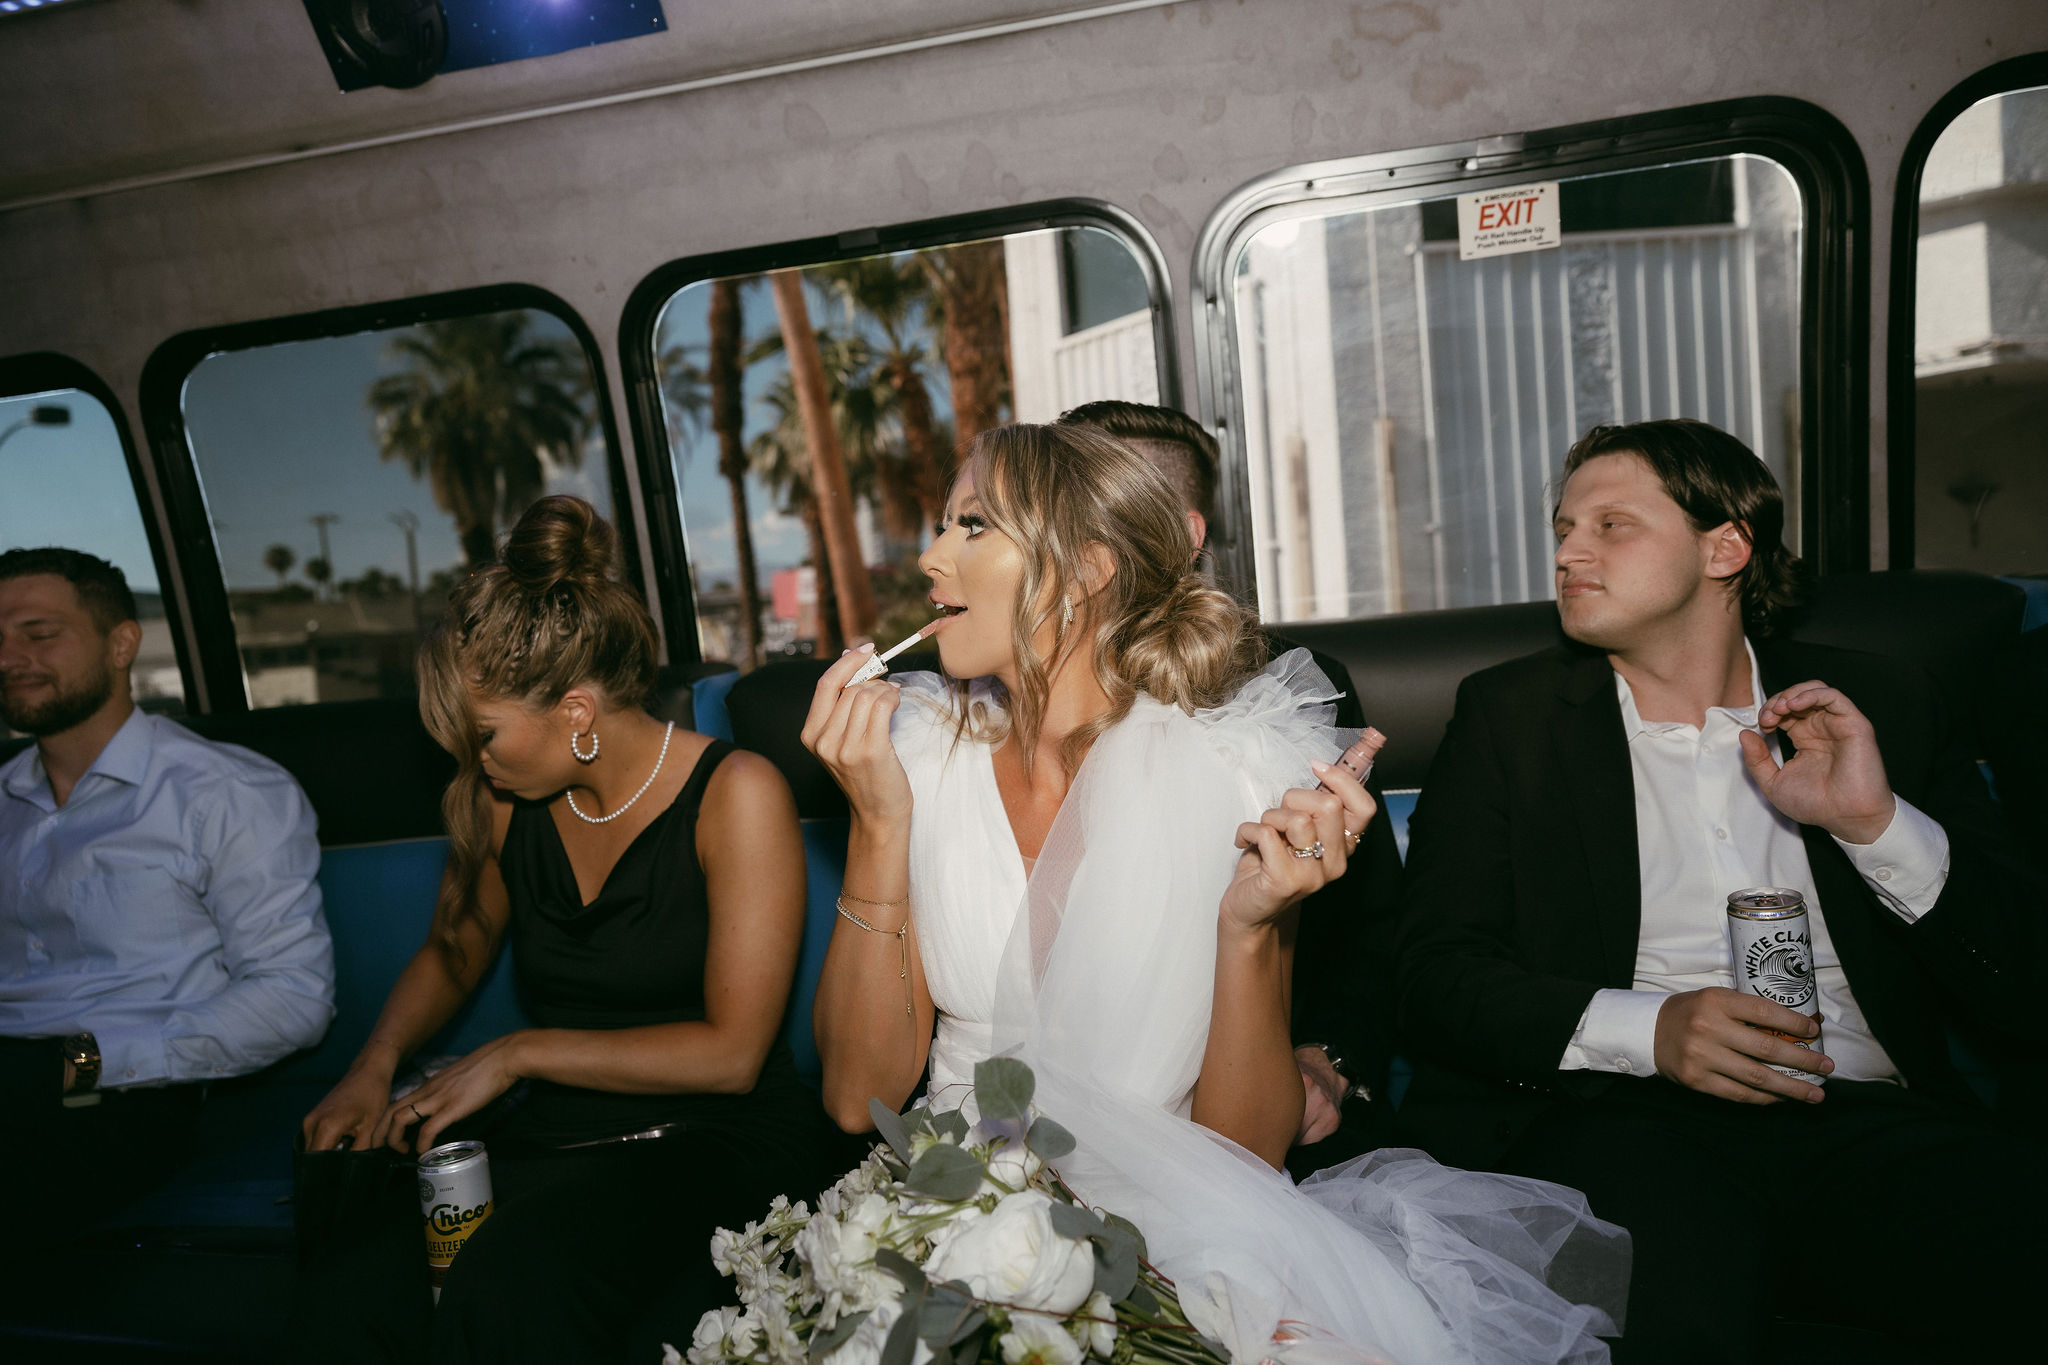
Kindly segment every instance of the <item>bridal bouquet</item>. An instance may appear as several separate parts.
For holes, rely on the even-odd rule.
[[[1147,1264],[1144,1237],[1130,1222],[1079,1203],[1049,1165],[1074,1149],[1074,1138],[1030,1105],[1036,1082],[1028,1065],[999,1057],[976,1066],[973,1101],[979,1117],[921,1109],[899,1116],[877,1101],[870,1108],[885,1143],[819,1198],[816,1212],[778,1195],[765,1218],[736,1233],[719,1229],[710,1246],[717,1269],[737,1281],[741,1304],[704,1315],[687,1354],[689,1365],[1074,1365],[1091,1355],[1118,1365],[1222,1365],[1227,1353],[1191,1325],[1172,1284]],[[669,1346],[663,1365],[681,1365],[682,1357]]]

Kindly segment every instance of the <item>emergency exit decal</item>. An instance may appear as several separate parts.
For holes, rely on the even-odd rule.
[[[1544,182],[1459,195],[1457,203],[1461,261],[1543,249],[1561,245],[1558,182]]]

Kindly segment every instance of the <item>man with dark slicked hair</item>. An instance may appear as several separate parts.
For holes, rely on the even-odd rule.
[[[312,812],[296,783],[277,765],[239,748],[206,742],[173,722],[137,710],[128,677],[141,637],[133,596],[117,567],[78,551],[50,548],[0,553],[0,722],[36,742],[0,766],[0,1113],[0,1169],[16,1177],[9,1198],[9,1254],[41,1250],[57,1226],[79,1231],[174,1168],[211,1082],[254,1070],[319,1041],[333,1013],[333,952],[314,877],[320,860]]]
[[[1933,689],[1898,661],[1783,639],[1800,585],[1773,476],[1739,440],[1702,422],[1675,420],[1596,428],[1569,451],[1553,519],[1558,613],[1568,644],[1467,677],[1413,817],[1397,962],[1402,1038],[1416,1070],[1399,1117],[1403,1136],[1451,1165],[1487,1167],[1569,1184],[1634,1237],[1634,1275],[1617,1361],[1747,1361],[1773,1357],[1773,1315],[1879,1330],[1930,1359],[1993,1359],[2017,1339],[2044,1266],[2036,1219],[2048,1202],[2042,1146],[1999,1130],[1951,1065],[1943,1026],[1959,1016],[2048,1042],[2040,995],[2048,929],[2041,881],[2008,854],[1975,764],[1948,739]],[[1815,992],[1796,1009],[1738,989],[1726,923],[1730,893],[1769,886],[1799,891],[1809,918],[1789,973]]]
[[[1400,859],[1390,820],[1383,813],[1372,821],[1351,871],[1302,903],[1295,957],[1292,1032],[1307,1097],[1303,1123],[1286,1163],[1298,1177],[1384,1145],[1390,1137],[1391,1113],[1382,1096],[1392,1055],[1391,930],[1397,906]],[[1174,409],[1119,400],[1098,400],[1063,413],[1058,422],[1102,430],[1145,456],[1181,495],[1199,560],[1213,515],[1220,453],[1212,436],[1196,420]],[[1336,724],[1361,729],[1368,721],[1342,662],[1312,651],[1316,663],[1340,693]],[[1276,656],[1295,646],[1268,630],[1269,653]],[[1369,781],[1369,792],[1385,807],[1378,784]]]

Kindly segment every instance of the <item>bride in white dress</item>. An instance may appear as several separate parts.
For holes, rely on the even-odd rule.
[[[1088,429],[1016,425],[983,434],[969,450],[935,542],[919,560],[948,619],[934,633],[948,680],[922,674],[845,686],[869,654],[848,653],[821,680],[803,737],[847,793],[852,815],[844,895],[813,1013],[829,1110],[848,1131],[866,1131],[870,1096],[899,1109],[927,1077],[931,1104],[957,1104],[978,1060],[1000,1053],[1022,1057],[1038,1075],[1037,1103],[1079,1139],[1060,1173],[1084,1200],[1135,1221],[1198,1325],[1226,1344],[1235,1361],[1551,1362],[1604,1360],[1626,1295],[1628,1235],[1592,1217],[1577,1192],[1533,1180],[1445,1169],[1417,1151],[1380,1151],[1295,1186],[1278,1167],[1299,1127],[1305,1097],[1287,1030],[1295,906],[1341,872],[1375,805],[1339,758],[1330,685],[1299,650],[1259,670],[1261,639],[1251,615],[1189,570],[1194,546],[1175,494],[1143,458]]]

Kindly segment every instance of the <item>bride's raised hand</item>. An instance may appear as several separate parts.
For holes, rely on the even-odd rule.
[[[1296,903],[1343,875],[1359,837],[1378,809],[1361,780],[1385,738],[1376,731],[1370,731],[1335,764],[1311,764],[1322,784],[1318,790],[1289,789],[1278,806],[1238,828],[1236,844],[1243,852],[1219,910],[1223,926],[1245,932],[1264,930]]]
[[[897,684],[880,678],[848,688],[847,683],[872,656],[872,645],[844,652],[819,680],[800,736],[803,744],[825,766],[846,796],[856,818],[877,823],[908,819],[913,802],[909,782],[890,740],[891,719],[901,698]]]

